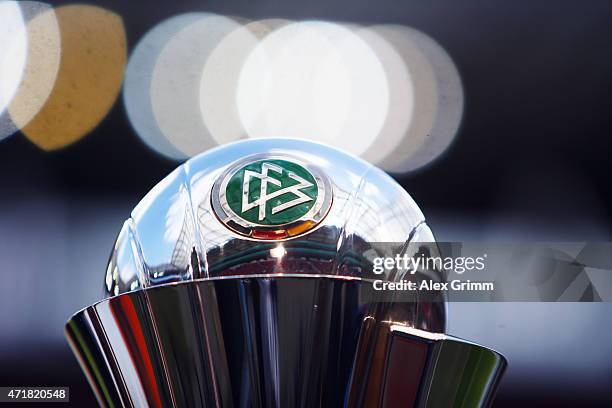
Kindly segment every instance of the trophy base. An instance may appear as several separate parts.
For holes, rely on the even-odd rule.
[[[108,406],[164,407],[169,406],[202,407],[336,407],[455,406],[483,406],[489,403],[505,366],[505,359],[494,351],[442,335],[445,319],[443,303],[433,303],[372,301],[370,282],[340,277],[276,276],[242,277],[193,281],[148,288],[107,299],[83,310],[72,317],[66,325],[66,335],[101,405]]]

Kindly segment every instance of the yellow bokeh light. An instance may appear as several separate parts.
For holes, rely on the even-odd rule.
[[[127,49],[125,31],[121,17],[114,13],[98,7],[83,5],[71,5],[57,8],[56,15],[60,31],[62,52],[59,70],[54,87],[42,110],[21,130],[27,138],[44,150],[53,150],[62,148],[80,139],[97,126],[113,105],[120,90],[127,58]]]

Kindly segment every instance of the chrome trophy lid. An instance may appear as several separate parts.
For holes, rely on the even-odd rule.
[[[304,274],[372,278],[371,271],[358,264],[362,257],[366,262],[372,244],[379,243],[429,242],[434,240],[421,211],[406,191],[384,172],[357,158],[328,146],[300,140],[280,139],[257,139],[227,145],[197,156],[179,167],[150,191],[135,208],[119,234],[108,266],[105,283],[106,295],[111,296],[160,284],[206,278],[258,275]],[[401,278],[395,274],[390,280]]]

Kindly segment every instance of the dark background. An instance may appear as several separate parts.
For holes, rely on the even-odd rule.
[[[610,241],[612,206],[611,170],[612,100],[612,2],[602,1],[433,1],[247,1],[243,0],[154,2],[133,0],[88,2],[118,12],[124,19],[130,49],[155,24],[173,15],[193,11],[207,11],[253,18],[319,19],[365,23],[396,23],[411,26],[435,38],[453,58],[462,78],[466,100],[462,127],[453,145],[439,160],[414,173],[395,176],[422,208],[439,240],[512,239],[575,241]],[[15,299],[32,288],[20,286],[14,295],[5,290],[0,305],[5,310],[0,319],[0,385],[70,385],[74,407],[95,404],[84,378],[57,328],[53,334],[39,334],[47,312],[60,320],[99,297],[105,264],[114,236],[138,199],[177,165],[148,149],[131,129],[120,97],[107,117],[89,136],[59,152],[44,153],[19,134],[0,142],[0,256],[5,266],[0,272],[3,283],[17,279],[15,265],[31,265],[25,281],[56,276],[75,278],[83,292],[75,295],[58,284],[50,289],[38,287],[35,292],[60,305],[48,312],[42,299],[34,300],[23,321],[18,313],[25,301]],[[501,387],[495,407],[526,406],[611,406],[612,346],[603,340],[610,338],[610,307],[590,304],[569,322],[559,315],[568,311],[553,305],[542,318],[559,320],[558,330],[549,324],[539,341],[553,343],[558,336],[570,335],[566,350],[555,346],[551,358],[569,359],[560,372],[529,353],[530,333],[500,333],[500,352],[505,344],[524,343],[524,354]],[[518,322],[528,320],[528,310],[519,313],[496,313],[496,325],[482,331],[495,330],[507,324],[500,315]],[[595,376],[581,375],[593,360]],[[592,346],[593,335],[602,340]],[[50,2],[55,6],[73,2]],[[478,308],[499,306],[481,304]]]

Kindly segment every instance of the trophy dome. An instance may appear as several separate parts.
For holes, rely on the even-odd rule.
[[[410,242],[434,242],[433,236],[420,209],[406,191],[383,171],[355,157],[328,146],[300,140],[284,139],[254,139],[223,146],[194,157],[180,166],[153,188],[134,209],[119,233],[106,271],[105,292],[109,296],[163,284],[201,279],[280,275],[286,276],[309,275],[358,279],[377,279],[398,280],[402,277],[396,273],[373,275],[371,258],[385,252],[417,251]]]

